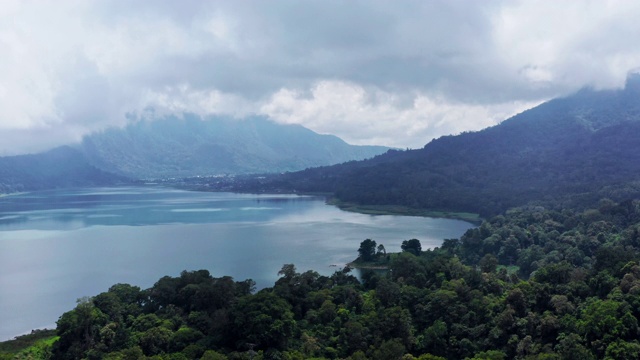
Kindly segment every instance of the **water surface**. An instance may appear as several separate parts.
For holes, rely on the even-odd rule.
[[[325,204],[323,198],[288,195],[259,195],[193,192],[157,187],[119,187],[48,191],[9,196],[0,198],[0,341],[37,328],[55,327],[55,322],[62,313],[73,308],[78,297],[97,295],[117,283],[127,283],[147,288],[164,275],[177,276],[183,270],[207,269],[216,277],[231,275],[237,280],[254,279],[259,288],[273,285],[283,264],[294,263],[299,271],[314,270],[328,276],[355,258],[361,241],[369,237],[385,245],[387,251],[399,251],[403,240],[418,238],[424,248],[439,246],[444,238],[456,238],[473,225],[462,221],[415,217],[368,215],[346,212]]]

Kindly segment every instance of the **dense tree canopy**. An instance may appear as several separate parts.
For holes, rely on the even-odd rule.
[[[292,264],[284,265],[274,286],[255,293],[251,280],[238,282],[228,277],[214,278],[205,270],[184,272],[178,277],[164,277],[148,290],[120,283],[92,298],[81,299],[76,308],[60,316],[57,331],[60,338],[53,348],[53,359],[130,359],[134,358],[183,359],[407,359],[636,359],[640,353],[639,331],[640,305],[640,203],[631,201],[620,203],[603,201],[598,208],[581,212],[551,211],[536,207],[516,209],[495,217],[468,231],[459,239],[447,239],[440,248],[422,250],[417,256],[412,250],[392,255],[387,273],[364,272],[360,283],[346,268],[327,278],[311,270],[300,274]],[[365,239],[368,254],[379,254],[374,240]]]

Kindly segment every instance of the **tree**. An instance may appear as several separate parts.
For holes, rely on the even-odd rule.
[[[233,308],[234,328],[239,343],[251,343],[262,349],[275,348],[281,349],[285,348],[288,340],[292,338],[296,330],[296,323],[294,319],[294,315],[291,311],[291,305],[285,300],[270,292],[259,292],[258,294],[248,297],[241,298]]]
[[[623,360],[630,359],[636,359],[640,358],[640,345],[636,342],[627,342],[620,340],[616,340],[607,347],[606,352],[606,359],[618,359]]]
[[[375,295],[381,302],[383,306],[387,307],[391,306],[395,306],[400,302],[401,289],[400,285],[396,282],[390,280],[386,278],[382,278],[377,284]]]
[[[426,329],[421,337],[421,342],[422,350],[435,355],[446,355],[448,347],[447,341],[449,337],[446,323],[441,320],[436,320],[433,324]]]
[[[373,360],[400,360],[405,352],[405,347],[399,339],[392,339],[383,342],[373,353]]]
[[[634,338],[637,333],[638,326],[636,318],[631,314],[627,304],[612,300],[601,300],[592,298],[586,302],[581,318],[578,322],[578,327],[584,335],[585,339],[591,348],[598,357],[602,357],[608,344],[617,341]]]
[[[376,251],[376,243],[375,241],[370,239],[365,239],[367,240],[362,241],[358,250],[360,260],[365,261],[373,261],[375,257]]]
[[[283,277],[286,281],[290,281],[292,279],[297,275],[300,275],[296,272],[296,268],[294,264],[284,264],[280,271],[279,270],[278,275]]]
[[[402,242],[401,248],[403,251],[411,253],[417,256],[419,256],[420,255],[422,250],[420,241],[417,239],[409,239],[411,240],[406,240]]]
[[[482,272],[489,273],[495,272],[497,268],[498,263],[498,259],[492,254],[486,254],[479,262],[480,267]]]
[[[55,359],[77,359],[85,357],[87,351],[91,350],[99,341],[100,330],[107,324],[107,316],[94,306],[92,299],[88,297],[85,297],[77,300],[77,305],[75,309],[65,313],[61,316],[57,322],[57,333],[60,338],[55,344],[53,350]]]
[[[386,250],[383,244],[379,244],[377,247],[377,255],[387,256],[386,255]]]
[[[595,359],[594,355],[586,348],[582,345],[583,339],[578,335],[574,333],[568,334],[562,334],[558,337],[559,343],[555,348],[555,349],[560,355],[563,359],[574,360],[590,360]]]
[[[170,340],[173,334],[171,330],[163,327],[155,327],[141,334],[139,340],[139,344],[146,356],[150,356],[162,353],[167,351],[169,346]]]

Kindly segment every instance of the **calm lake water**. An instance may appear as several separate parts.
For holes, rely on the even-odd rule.
[[[36,192],[0,198],[0,341],[37,328],[55,327],[55,322],[62,313],[75,307],[76,298],[97,295],[117,283],[127,283],[145,288],[151,287],[162,275],[178,276],[182,270],[208,269],[215,278],[230,274],[237,280],[254,279],[259,288],[272,286],[283,263],[294,263],[299,271],[314,270],[328,276],[355,258],[361,241],[370,238],[385,245],[388,252],[400,251],[402,240],[418,238],[424,248],[439,246],[444,238],[458,238],[472,225],[463,221],[401,216],[375,216],[346,212],[325,204],[323,198],[286,195],[257,195],[222,193],[191,192],[159,187],[117,187]]]

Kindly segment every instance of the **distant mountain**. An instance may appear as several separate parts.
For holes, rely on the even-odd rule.
[[[122,129],[113,128],[87,136],[83,139],[80,150],[92,164],[107,171],[135,178],[152,178],[183,177],[203,175],[261,173],[292,171],[313,167],[369,158],[387,151],[387,147],[373,146],[352,146],[333,135],[321,135],[301,126],[277,124],[265,118],[255,117],[240,120],[216,117],[203,119],[195,115],[185,114],[183,118],[168,117],[151,121],[138,121]]]
[[[59,188],[114,185],[129,182],[126,178],[105,172],[89,164],[80,152],[67,146],[63,146],[40,154],[0,157],[0,193],[10,193],[15,192]]]
[[[567,97],[553,100],[517,115],[496,126],[481,131],[438,138],[419,150],[392,151],[369,160],[313,169],[242,184],[234,190],[293,191],[317,191],[332,192],[342,201],[368,205],[400,205],[415,208],[451,211],[466,211],[489,215],[500,213],[511,207],[531,203],[575,207],[592,203],[601,198],[610,198],[617,201],[640,196],[640,75],[631,75],[623,90],[595,91],[587,88]]]

